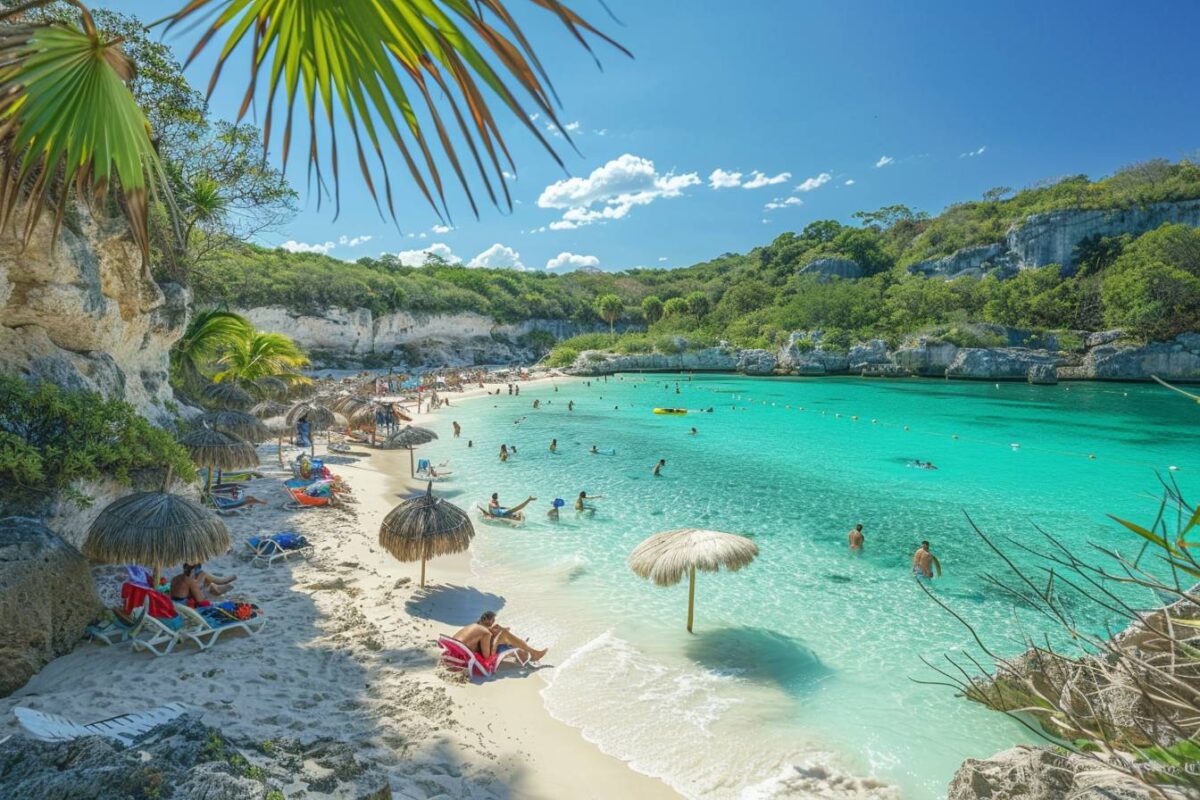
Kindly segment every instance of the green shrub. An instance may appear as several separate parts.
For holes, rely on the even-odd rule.
[[[16,377],[0,375],[0,506],[28,507],[30,495],[48,497],[69,487],[72,481],[95,479],[105,475],[127,484],[136,470],[171,467],[182,479],[193,479],[196,472],[185,450],[165,431],[153,426],[126,403],[106,399],[90,391],[66,391],[50,383],[28,384]]]
[[[579,351],[571,347],[564,345],[559,345],[554,348],[545,362],[547,366],[555,368],[562,368],[571,366],[578,357]]]

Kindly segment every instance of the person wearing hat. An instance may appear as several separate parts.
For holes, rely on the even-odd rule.
[[[547,514],[549,519],[556,522],[559,520],[559,509],[565,505],[565,501],[561,498],[555,498],[552,502],[551,507]]]

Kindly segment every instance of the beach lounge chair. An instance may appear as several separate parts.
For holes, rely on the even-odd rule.
[[[92,723],[80,724],[61,716],[24,707],[15,707],[13,712],[24,729],[34,738],[52,742],[68,741],[87,736],[97,735],[117,740],[127,746],[134,744],[156,728],[190,712],[191,708],[181,703],[170,703],[147,711],[121,715]]]
[[[115,606],[110,608],[113,620],[90,625],[86,629],[86,635],[93,641],[98,641],[110,646],[129,641],[136,637],[141,630],[145,619],[149,612],[150,598],[145,597],[141,606],[128,615],[124,612],[123,608]]]
[[[135,651],[147,650],[157,657],[163,656],[172,652],[176,645],[180,643],[182,632],[186,624],[184,619],[178,615],[168,618],[156,617],[148,613],[143,618],[143,622],[139,635],[131,640]]]
[[[260,631],[266,624],[266,618],[261,610],[255,611],[253,616],[244,620],[235,619],[216,606],[210,606],[194,609],[182,604],[177,604],[177,608],[185,623],[179,631],[180,638],[194,643],[202,650],[207,649],[218,641],[222,633],[234,630],[240,630],[252,635]]]
[[[439,471],[434,475],[431,463],[429,459],[423,458],[418,460],[415,474],[415,478],[425,481],[438,481],[443,480],[449,477],[452,473],[443,470]]]
[[[313,546],[304,537],[291,532],[285,532],[265,537],[250,537],[245,544],[246,550],[244,555],[250,558],[253,566],[267,567],[277,560],[285,560],[294,555],[306,556]]]
[[[242,494],[237,497],[225,497],[214,494],[210,498],[218,514],[225,515],[231,515],[244,513],[254,506],[266,503],[251,495]]]
[[[502,662],[512,661],[520,666],[526,666],[529,662],[528,658],[522,656],[521,652],[513,647],[487,658],[476,653],[461,642],[451,637],[442,635],[438,637],[437,644],[441,652],[442,664],[452,671],[465,671],[468,677],[491,677]]]

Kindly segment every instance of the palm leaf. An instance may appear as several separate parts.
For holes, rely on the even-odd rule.
[[[47,205],[55,207],[54,234],[58,231],[73,187],[78,195],[94,204],[103,200],[114,185],[133,237],[145,257],[149,255],[148,197],[157,190],[171,202],[162,166],[152,145],[147,118],[136,103],[128,86],[134,75],[133,65],[121,50],[119,39],[108,39],[97,30],[90,14],[80,7],[81,27],[59,23],[47,25],[9,24],[0,31],[0,165],[4,181],[0,187],[0,225],[7,225],[15,209],[25,204],[24,240],[27,244]],[[0,17],[7,21],[18,9]]]
[[[430,84],[438,89],[492,202],[499,205],[494,183],[500,187],[507,209],[512,206],[502,171],[516,169],[490,109],[485,91],[509,109],[561,166],[562,161],[517,98],[523,94],[550,123],[559,126],[553,89],[529,42],[501,0],[376,0],[370,3],[341,0],[192,0],[168,19],[168,28],[202,14],[213,18],[188,58],[189,64],[222,32],[225,36],[208,89],[210,96],[229,58],[246,43],[251,51],[249,78],[238,119],[247,112],[258,94],[260,79],[265,85],[264,148],[270,142],[277,93],[283,89],[282,160],[288,162],[297,101],[302,99],[310,136],[308,167],[318,186],[318,205],[325,185],[324,163],[329,165],[336,207],[340,210],[340,176],[334,120],[339,117],[350,127],[359,170],[378,208],[380,195],[370,162],[377,162],[383,197],[393,221],[396,217],[385,144],[395,147],[423,196],[445,220],[448,214],[436,150],[441,149],[477,217],[478,211],[464,167],[456,151],[443,111]],[[629,54],[558,0],[529,0],[554,15],[589,52],[586,35],[594,35]],[[420,106],[431,122],[433,142],[418,115]]]

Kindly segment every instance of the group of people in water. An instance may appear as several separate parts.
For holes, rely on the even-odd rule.
[[[912,556],[912,574],[919,579],[931,579],[935,577],[941,577],[942,571],[939,559],[932,553],[929,541],[923,540]],[[864,550],[866,541],[862,523],[858,523],[848,532],[848,543],[850,551],[855,554],[861,554]]]

